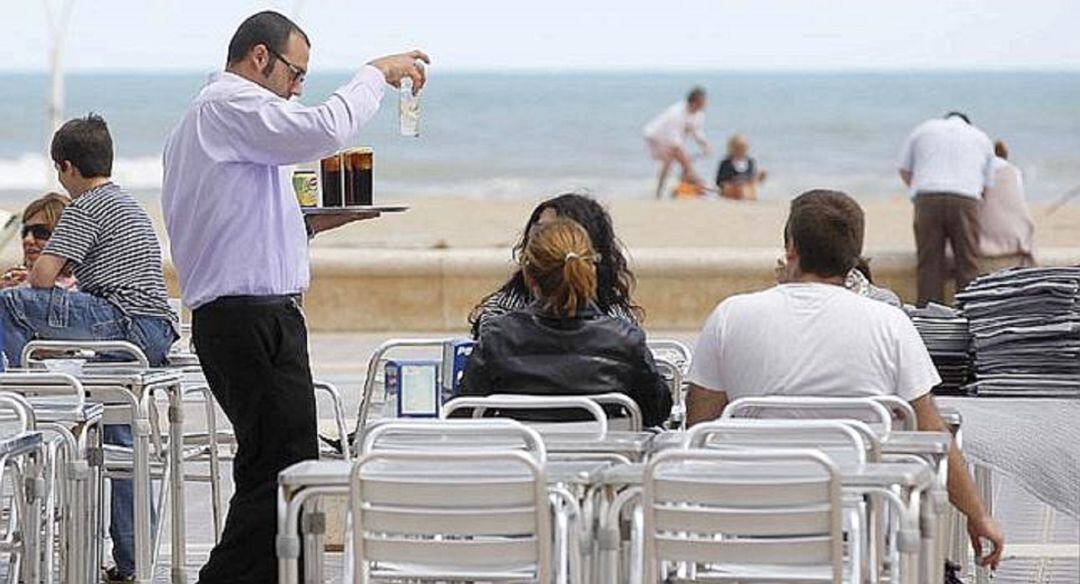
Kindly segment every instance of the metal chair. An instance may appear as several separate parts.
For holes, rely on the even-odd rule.
[[[748,397],[736,399],[725,408],[721,418],[775,418],[788,419],[797,418],[857,420],[868,424],[884,443],[892,429],[892,415],[887,407],[874,398],[850,397],[813,397],[774,395],[772,396]]]
[[[426,581],[455,580],[552,582],[551,516],[542,462],[525,452],[376,451],[365,453],[354,466],[351,477],[352,543],[355,564],[354,583],[368,583],[385,578]]]
[[[470,410],[473,418],[482,418],[488,409],[544,411],[549,410],[579,410],[588,413],[592,419],[588,422],[573,422],[544,424],[545,429],[563,426],[573,431],[589,430],[597,436],[605,436],[608,431],[608,418],[600,403],[588,396],[542,396],[511,394],[498,394],[482,397],[458,397],[444,404],[442,418],[451,418],[453,414],[460,410]],[[640,421],[640,409],[637,414]]]
[[[0,440],[0,492],[4,493],[3,525],[0,531],[0,552],[8,555],[8,577],[10,581],[40,582],[44,562],[52,562],[52,558],[42,554],[43,501],[46,490],[44,470],[46,465],[46,451],[41,434],[36,428],[36,420],[32,407],[22,396],[3,391],[0,395],[0,409],[15,415],[15,428],[5,429]]]
[[[886,406],[892,415],[894,421],[893,428],[902,431],[918,431],[918,420],[914,409],[909,402],[895,395],[878,395],[870,398]]]
[[[365,437],[360,454],[379,451],[424,450],[454,451],[469,450],[521,450],[529,453],[540,461],[546,461],[547,452],[540,434],[526,425],[509,419],[490,418],[486,419],[414,420],[390,420],[374,424]]]
[[[792,579],[837,583],[844,582],[841,481],[838,469],[825,455],[813,450],[766,449],[762,450],[690,450],[663,452],[646,465],[644,481],[644,568],[646,582],[678,582],[679,578],[771,581]]]
[[[851,468],[870,462],[881,462],[881,444],[867,425],[857,421],[748,419],[730,418],[695,425],[687,434],[683,442],[684,448],[741,449],[789,449],[812,448],[824,454],[837,466]],[[870,515],[877,506],[868,507],[863,493],[852,493],[844,497],[845,513],[844,527],[852,572],[872,582],[876,581],[883,564],[878,558],[880,546],[885,539],[884,534],[874,533],[885,529],[883,514]],[[896,554],[890,549],[890,560]]]
[[[60,581],[79,583],[96,581],[100,567],[102,466],[101,424],[105,408],[99,404],[85,402],[85,392],[81,383],[71,375],[60,373],[22,373],[0,372],[0,388],[9,399],[17,398],[33,411],[35,429],[43,433],[46,448],[44,529],[42,547],[43,564],[41,574],[43,582],[54,582],[58,571]]]
[[[691,365],[693,356],[691,348],[687,344],[677,340],[671,339],[650,339],[646,341],[647,347],[656,359],[665,359],[676,365],[684,375],[688,373]]]

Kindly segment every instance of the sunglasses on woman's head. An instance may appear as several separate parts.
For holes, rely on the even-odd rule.
[[[25,238],[28,234],[32,234],[35,239],[48,240],[51,236],[52,230],[42,225],[24,225],[22,229],[22,237]]]

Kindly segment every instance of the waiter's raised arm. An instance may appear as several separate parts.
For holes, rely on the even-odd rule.
[[[377,111],[387,85],[383,73],[371,66],[366,66],[322,104],[308,107],[297,102],[275,98],[253,88],[249,97],[205,103],[204,136],[219,159],[275,165],[283,165],[314,160],[347,146]]]

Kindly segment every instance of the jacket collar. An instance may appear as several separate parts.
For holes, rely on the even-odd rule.
[[[556,315],[552,309],[541,299],[534,299],[527,307],[527,311],[535,315],[544,319],[565,320],[564,317]],[[592,319],[601,315],[601,312],[594,302],[590,301],[584,306],[578,309],[575,316],[569,318],[572,320],[583,320]]]

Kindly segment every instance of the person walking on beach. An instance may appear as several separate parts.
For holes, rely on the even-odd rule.
[[[386,87],[409,77],[417,90],[424,85],[427,56],[419,50],[372,60],[321,104],[309,107],[290,100],[302,92],[310,54],[310,39],[296,24],[277,12],[263,11],[244,20],[230,41],[225,72],[215,74],[191,104],[165,144],[162,204],[184,302],[193,312],[193,341],[210,388],[234,427],[238,446],[233,470],[235,486],[222,536],[199,575],[202,583],[276,582],[276,487],[277,473],[294,463],[317,457],[316,416],[305,320],[296,299],[309,286],[308,240],[316,234],[375,214],[304,218],[289,183],[282,179],[282,166],[326,157],[350,143],[377,111]]]
[[[656,193],[657,199],[662,198],[664,184],[672,163],[677,162],[682,169],[682,181],[701,186],[705,185],[694,170],[692,161],[683,146],[686,135],[691,136],[699,146],[703,156],[709,156],[714,149],[704,135],[704,110],[706,106],[706,93],[703,87],[695,87],[689,93],[686,99],[671,105],[649,122],[644,129],[644,137],[652,157],[661,163]]]
[[[944,118],[928,120],[915,128],[904,145],[900,155],[899,173],[902,180],[911,190],[915,206],[914,229],[917,252],[917,273],[918,305],[930,302],[943,302],[946,276],[945,251],[946,242],[952,247],[955,264],[956,290],[961,290],[978,275],[979,239],[979,209],[984,189],[993,185],[994,155],[992,143],[987,135],[972,124],[965,114],[951,111]]]

